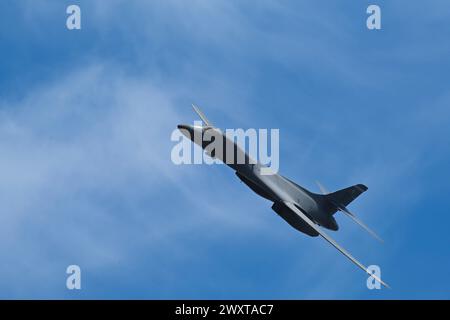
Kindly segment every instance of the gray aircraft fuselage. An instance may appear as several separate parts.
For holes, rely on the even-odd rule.
[[[235,135],[223,134],[221,130],[214,127],[197,106],[192,105],[194,110],[207,126],[201,126],[179,125],[178,128],[185,136],[205,150],[206,154],[221,161],[231,167],[242,181],[257,194],[273,202],[272,209],[293,227],[299,231],[310,236],[320,236],[333,246],[357,266],[378,282],[389,288],[388,284],[361,263],[329,236],[320,226],[333,230],[338,230],[338,226],[333,216],[337,211],[341,211],[381,242],[382,239],[346,208],[349,204],[364,192],[368,190],[367,186],[360,184],[355,185],[330,193],[324,187],[318,184],[323,194],[313,193],[277,173],[270,172],[271,168],[265,166],[251,158],[235,141]]]
[[[260,172],[265,166],[256,161],[252,161],[248,154],[234,141],[230,139],[218,129],[211,127],[206,127],[186,125],[178,125],[178,129],[188,138],[206,150],[208,155],[219,159],[233,169],[238,177],[252,190],[260,196],[265,198],[273,202],[272,209],[291,225],[291,226],[300,231],[311,236],[315,236],[320,235],[294,212],[283,203],[288,202],[292,203],[314,222],[319,225],[331,230],[338,230],[338,225],[333,215],[338,209],[335,205],[327,200],[326,196],[311,192],[288,179],[277,173],[273,174],[265,175]],[[208,153],[208,146],[211,142],[202,138],[207,131],[211,135],[223,141],[223,152],[219,155]],[[228,148],[233,148],[234,152],[233,161],[228,161],[226,154],[226,150],[232,150]],[[239,156],[244,159],[243,163],[238,163]]]

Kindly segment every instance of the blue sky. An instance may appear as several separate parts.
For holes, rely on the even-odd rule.
[[[437,0],[424,3],[376,1],[382,10],[382,31],[370,31],[365,28],[367,1],[173,1],[94,1],[1,1],[0,40],[0,298],[222,298],[359,299],[450,298],[449,210],[450,146],[450,54],[449,3]],[[344,217],[336,216],[341,229],[331,235],[365,264],[378,264],[393,290],[367,290],[365,275],[323,240],[307,237],[293,230],[270,209],[271,204],[252,193],[225,166],[174,166],[170,159],[172,130],[180,123],[192,123],[196,118],[189,107],[192,102],[199,104],[214,123],[224,128],[280,128],[280,172],[316,192],[315,179],[333,190],[364,182],[370,189],[350,207],[386,240],[381,245]],[[66,290],[66,269],[69,264],[79,264],[82,270],[82,291]],[[66,30],[66,6],[78,3],[82,11],[82,31]]]

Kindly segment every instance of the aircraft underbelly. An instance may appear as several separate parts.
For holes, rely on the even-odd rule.
[[[275,200],[272,194],[270,194],[269,190],[265,190],[262,186],[260,186],[256,183],[247,178],[238,172],[236,172],[236,174],[242,182],[243,182],[253,191],[260,196],[269,200],[273,201]]]

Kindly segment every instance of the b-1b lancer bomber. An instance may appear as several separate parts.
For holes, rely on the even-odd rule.
[[[271,174],[263,174],[264,165],[257,161],[252,161],[249,155],[233,140],[213,125],[197,107],[192,106],[204,123],[202,126],[193,125],[178,125],[178,129],[188,138],[204,149],[211,157],[219,159],[233,169],[239,179],[260,196],[273,202],[272,209],[296,230],[313,237],[321,236],[361,269],[385,286],[390,287],[377,276],[373,274],[361,263],[323,231],[321,227],[335,231],[339,230],[338,225],[333,215],[339,211],[344,213],[361,226],[379,241],[383,241],[352,213],[346,207],[368,188],[362,184],[355,185],[335,192],[329,193],[319,184],[322,194],[314,193],[277,173]],[[194,137],[202,137],[207,135],[222,139],[224,151],[217,154],[207,151],[212,139],[194,139]],[[226,161],[226,151],[231,147],[234,152],[234,158],[242,157],[246,160],[242,164],[235,161]]]

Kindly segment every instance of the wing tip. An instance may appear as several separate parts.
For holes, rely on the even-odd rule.
[[[392,289],[390,285],[389,285],[380,278],[374,274],[372,274],[367,268],[366,270],[367,274],[374,279],[380,283],[385,287],[388,289]]]
[[[377,280],[380,281],[381,284],[387,289],[393,290],[392,289],[392,287],[382,280],[380,279]]]

